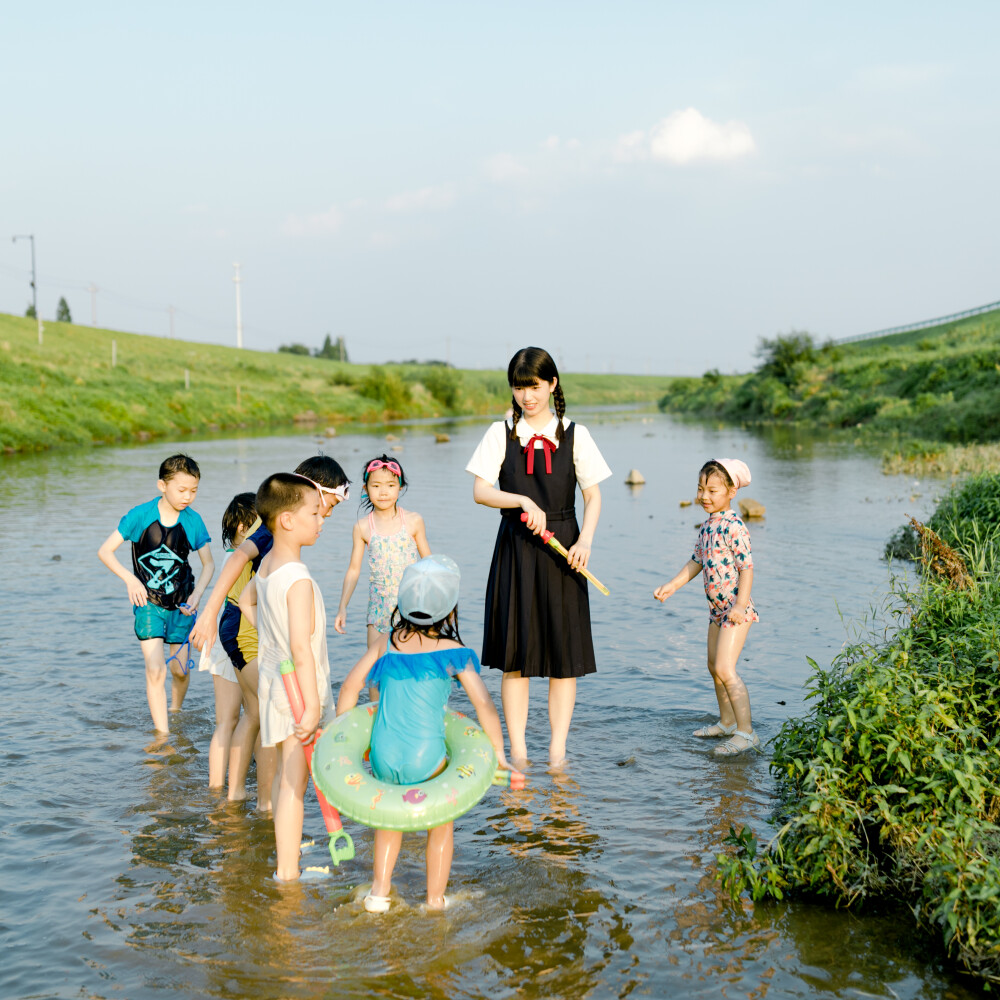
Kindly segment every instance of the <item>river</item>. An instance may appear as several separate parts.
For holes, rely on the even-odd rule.
[[[720,761],[690,731],[716,716],[703,652],[708,608],[697,580],[661,607],[650,595],[689,558],[700,511],[679,502],[693,496],[698,467],[710,456],[733,455],[749,463],[754,483],[743,492],[767,505],[767,519],[750,523],[755,561],[754,599],[762,619],[751,631],[741,667],[762,739],[774,737],[785,718],[803,711],[808,656],[826,664],[864,621],[876,618],[889,582],[881,546],[906,513],[927,515],[938,487],[880,473],[877,460],[848,444],[684,423],[664,415],[608,411],[582,415],[613,468],[590,568],[612,589],[609,599],[591,590],[598,674],[580,682],[566,769],[552,774],[543,764],[547,733],[544,682],[533,682],[528,737],[536,757],[525,793],[492,792],[457,824],[451,910],[437,917],[420,911],[424,879],[421,834],[406,837],[393,884],[404,902],[380,918],[365,913],[359,899],[371,877],[371,835],[352,825],[358,856],[323,881],[284,890],[272,883],[273,837],[270,824],[207,790],[207,747],[214,725],[211,682],[198,674],[166,745],[152,742],[140,654],[124,587],[97,562],[96,549],[129,507],[155,495],[156,469],[163,457],[182,449],[198,460],[203,476],[198,501],[220,566],[219,521],[228,499],[318,450],[311,435],[206,440],[4,458],[0,463],[0,548],[7,571],[0,582],[0,672],[4,768],[0,993],[10,998],[596,997],[890,997],[963,999],[978,995],[975,984],[950,971],[933,942],[916,933],[905,908],[860,915],[805,903],[733,905],[714,878],[715,858],[731,825],[749,824],[765,836],[773,789],[767,753]],[[389,427],[411,486],[402,503],[424,515],[432,549],[452,555],[464,571],[460,623],[467,644],[480,644],[483,594],[498,513],[475,505],[464,466],[485,425]],[[351,604],[347,637],[331,630],[358,506],[355,498],[335,510],[307,559],[327,601],[334,686],[364,649],[365,575]],[[385,428],[323,442],[356,481],[364,461],[389,447]],[[305,829],[319,836],[323,823],[310,792]],[[647,484],[634,490],[623,482],[630,467],[642,470]],[[487,669],[485,678],[499,705],[499,674]],[[448,430],[451,441],[436,444],[433,431]]]

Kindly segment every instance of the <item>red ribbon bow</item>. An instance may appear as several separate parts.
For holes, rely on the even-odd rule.
[[[534,457],[536,449],[534,443],[541,440],[545,458],[546,473],[551,475],[551,454],[555,450],[555,446],[548,438],[543,435],[534,435],[529,440],[524,449],[527,454],[527,464],[526,471],[528,475],[533,475],[534,471]]]

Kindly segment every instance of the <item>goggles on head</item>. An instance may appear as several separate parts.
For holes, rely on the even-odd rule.
[[[324,495],[328,495],[336,498],[340,501],[347,501],[349,498],[349,491],[350,483],[345,483],[335,488],[328,488],[309,478],[299,473],[295,473],[295,475],[307,481],[320,493],[321,499],[324,499]]]
[[[387,461],[383,461],[379,459],[374,459],[367,464],[364,474],[365,482],[371,473],[383,467],[398,478],[402,478],[402,471],[400,465],[396,462],[391,460]]]

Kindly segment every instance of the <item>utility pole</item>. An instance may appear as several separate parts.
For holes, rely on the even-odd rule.
[[[97,327],[97,305],[96,294],[99,289],[92,281],[88,287],[91,297],[91,306],[92,326]]]
[[[43,344],[43,324],[37,304],[37,289],[36,268],[34,235],[16,235],[12,238],[14,243],[19,239],[29,239],[31,243],[32,277],[31,284],[33,295],[33,306],[37,322],[38,336],[38,342],[40,346]]]
[[[240,263],[234,262],[233,266],[235,271],[233,279],[236,290],[236,322],[237,348],[242,350],[243,344],[243,337],[241,309],[240,284],[241,286]]]
[[[166,308],[169,315],[169,335],[170,339],[174,339],[174,321],[175,307],[171,305]]]

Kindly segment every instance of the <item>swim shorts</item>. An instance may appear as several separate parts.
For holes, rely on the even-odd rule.
[[[141,640],[159,638],[171,644],[183,643],[187,638],[195,621],[195,615],[186,615],[179,609],[167,610],[151,603],[141,607],[133,607],[134,615],[134,627],[137,638]]]

